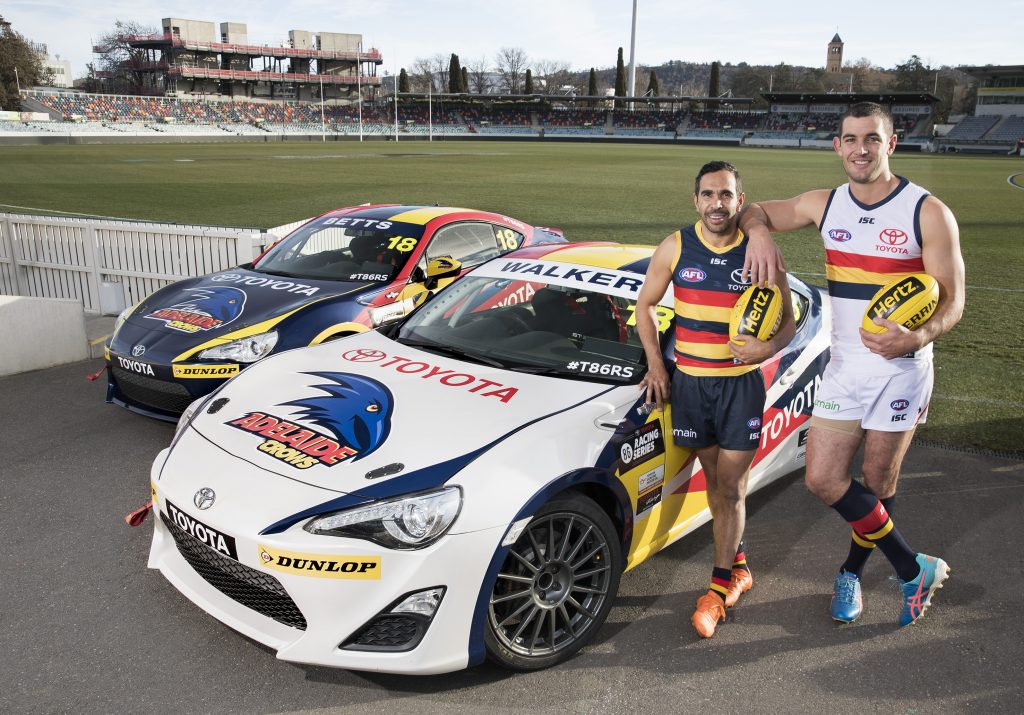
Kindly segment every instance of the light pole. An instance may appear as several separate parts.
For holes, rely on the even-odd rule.
[[[361,73],[361,65],[362,43],[360,40],[357,46],[358,51],[356,63],[357,85],[357,91],[358,97],[357,102],[358,106],[359,126],[359,142],[363,141],[362,99],[361,90],[361,81],[360,77]]]
[[[321,99],[320,108],[322,128],[322,141],[326,143],[325,117],[324,104],[325,100],[324,93],[323,77],[322,72],[319,75],[320,91]]]
[[[628,90],[627,94],[631,98],[635,96],[635,50],[636,28],[637,6],[637,0],[633,0],[632,21],[630,48],[629,73],[628,84]],[[632,102],[629,102],[629,108],[632,109]]]
[[[17,67],[13,67],[14,70],[16,81],[17,92],[20,99],[20,81],[19,79]]]

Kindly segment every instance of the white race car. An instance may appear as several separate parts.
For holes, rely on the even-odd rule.
[[[613,604],[621,574],[709,520],[704,475],[691,451],[673,445],[670,409],[650,410],[638,385],[647,367],[635,326],[635,303],[653,248],[571,243],[530,248],[488,262],[441,292],[410,318],[383,333],[372,332],[268,357],[186,410],[171,446],[157,457],[151,477],[156,523],[149,561],[185,596],[229,626],[272,648],[284,660],[359,670],[425,674],[454,671],[490,658],[511,669],[530,670],[562,662],[593,638]],[[818,291],[790,277],[798,329],[792,344],[761,369],[769,389],[760,446],[749,482],[751,492],[803,465],[807,418],[828,353],[828,314]],[[659,310],[667,360],[673,359],[672,297],[667,293]]]

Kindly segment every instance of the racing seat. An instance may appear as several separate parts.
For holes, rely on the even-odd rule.
[[[537,331],[554,333],[568,338],[578,327],[579,317],[573,310],[571,304],[571,297],[565,293],[547,288],[542,288],[535,293],[531,302],[534,312],[533,328]]]

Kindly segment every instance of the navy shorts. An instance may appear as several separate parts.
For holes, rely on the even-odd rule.
[[[759,445],[766,391],[761,371],[757,369],[738,376],[690,376],[675,369],[672,380],[672,422],[674,442],[680,447],[701,448],[717,445],[725,449],[743,451],[756,449]]]

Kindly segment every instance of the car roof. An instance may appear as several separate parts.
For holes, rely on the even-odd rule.
[[[645,275],[656,246],[596,242],[587,243],[576,243],[545,245],[521,249],[505,256],[505,258],[519,257],[542,261],[576,264],[591,267],[638,273]]]
[[[498,221],[504,220],[516,225],[522,222],[500,214],[472,209],[456,207],[388,204],[348,207],[337,209],[325,213],[319,218],[347,216],[382,221],[386,220],[421,225],[425,225],[437,218],[456,215],[462,218]]]

